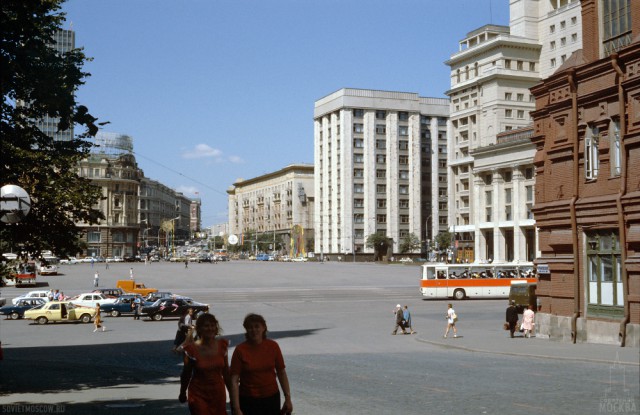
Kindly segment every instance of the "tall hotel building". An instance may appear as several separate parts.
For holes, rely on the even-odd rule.
[[[445,63],[451,67],[451,89],[446,93],[451,99],[451,132],[448,155],[450,208],[449,213],[449,230],[455,234],[457,260],[532,261],[538,256],[537,237],[533,216],[535,173],[533,161],[535,149],[529,140],[533,133],[531,113],[535,108],[535,102],[529,88],[558,69],[581,44],[581,25],[580,2],[576,0],[510,0],[510,26],[486,25],[469,33],[459,44],[459,50]]]
[[[44,118],[38,121],[37,125],[40,130],[55,140],[64,141],[69,141],[73,139],[74,135],[74,129],[72,124],[67,130],[62,131],[58,131],[59,118],[53,118],[46,115]],[[75,32],[71,30],[59,30],[54,33],[53,40],[54,42],[51,46],[61,55],[75,49]]]
[[[449,99],[420,97],[415,93],[395,92],[345,88],[316,101],[314,113],[314,153],[316,202],[315,207],[315,252],[323,254],[373,253],[373,249],[366,247],[367,236],[376,233],[385,235],[393,240],[393,253],[398,253],[402,239],[412,233],[425,243],[447,227],[447,193],[446,180],[447,124],[449,108]]]

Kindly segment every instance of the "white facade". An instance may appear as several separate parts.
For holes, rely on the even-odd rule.
[[[384,234],[393,240],[393,252],[398,252],[398,246],[403,237],[414,234],[424,242],[438,234],[440,201],[446,208],[446,155],[448,99],[423,98],[414,93],[353,89],[339,90],[315,102],[314,123],[315,184],[317,200],[315,208],[315,252],[323,254],[371,253],[374,249],[366,247],[366,238],[373,233]],[[445,229],[447,215],[442,213]]]
[[[294,164],[272,173],[246,180],[238,179],[228,191],[229,215],[228,229],[230,234],[235,234],[240,238],[243,233],[273,233],[278,238],[280,243],[285,244],[289,242],[293,227],[297,225],[303,228],[305,240],[313,239],[314,187],[314,166],[307,164]]]
[[[532,242],[534,223],[529,219],[521,197],[516,198],[508,219],[503,198],[511,192],[512,198],[525,194],[532,178],[524,179],[532,169],[535,149],[526,139],[520,140],[516,131],[531,125],[530,112],[536,108],[529,88],[554,71],[581,45],[578,34],[581,30],[579,0],[510,0],[510,26],[486,25],[469,33],[459,44],[459,50],[446,63],[451,67],[451,88],[447,93],[451,99],[451,134],[449,144],[449,230],[456,235],[457,257],[462,260],[526,261],[536,255]],[[511,132],[516,135],[499,140],[498,134]],[[514,179],[507,185],[501,180],[504,174]],[[487,180],[491,189],[485,189]]]

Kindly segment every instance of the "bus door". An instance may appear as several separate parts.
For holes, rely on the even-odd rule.
[[[435,269],[436,280],[435,281],[435,298],[446,298],[448,295],[448,266],[436,266]]]

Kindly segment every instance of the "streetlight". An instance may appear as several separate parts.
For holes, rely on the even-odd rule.
[[[173,256],[175,257],[175,220],[178,220],[182,217],[178,216],[172,219],[171,218],[172,227],[171,246]]]

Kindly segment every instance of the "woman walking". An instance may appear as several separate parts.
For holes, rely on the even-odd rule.
[[[226,407],[226,390],[230,385],[228,358],[228,341],[217,337],[221,332],[219,324],[214,315],[206,313],[200,315],[196,321],[195,326],[199,339],[194,342],[190,332],[183,347],[185,353],[179,397],[180,403],[188,402],[190,413],[194,415],[218,415],[227,414]]]
[[[535,314],[531,305],[529,305],[527,310],[524,311],[523,316],[522,328],[524,329],[524,337],[529,338],[533,330],[534,324]]]
[[[450,329],[453,329],[454,337],[455,338],[457,338],[457,330],[455,324],[457,320],[457,316],[454,309],[453,308],[451,303],[449,303],[446,317],[447,321],[447,327],[445,333],[443,337],[446,339]]]
[[[256,314],[250,314],[245,317],[243,325],[246,331],[245,335],[246,341],[238,345],[233,354],[231,364],[231,394],[232,406],[234,415],[289,415],[293,410],[288,379],[281,350],[276,342],[267,338],[267,327],[265,319],[261,316]],[[278,387],[278,381],[284,395],[284,404],[280,407],[280,393]]]
[[[95,328],[93,332],[95,332],[100,328],[102,328],[103,333],[104,332],[106,328],[102,323],[101,314],[101,310],[100,305],[101,304],[97,303],[95,308],[95,312],[94,323]]]

